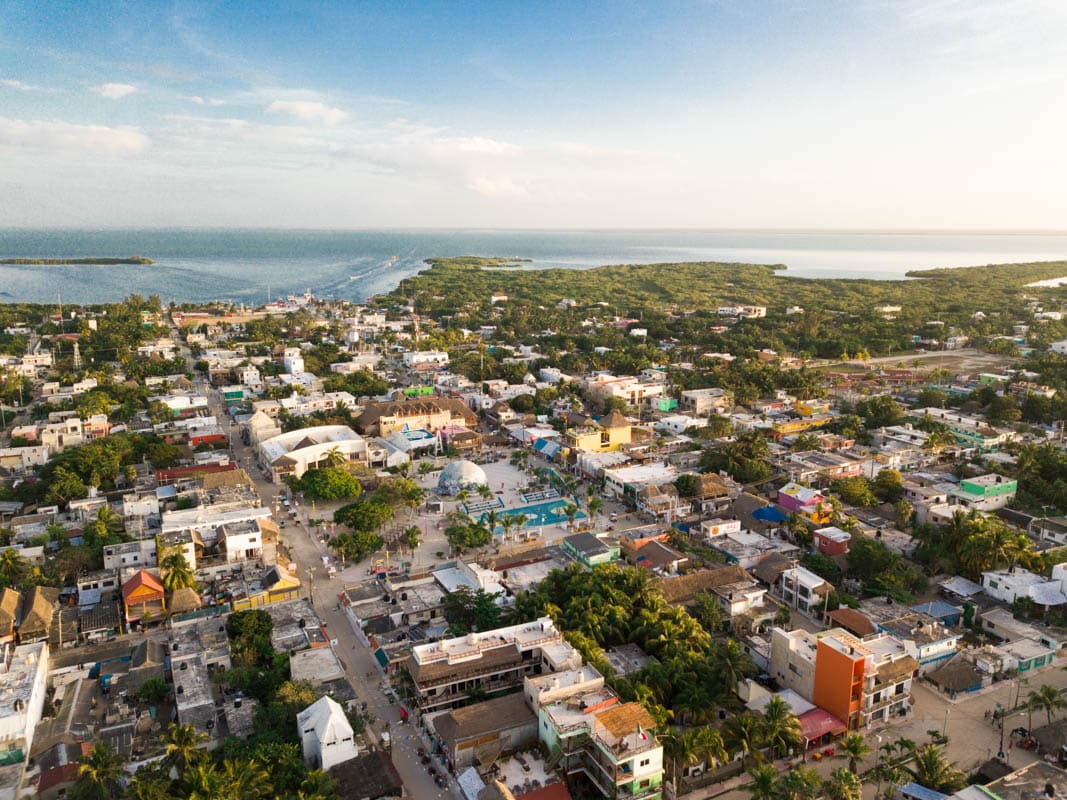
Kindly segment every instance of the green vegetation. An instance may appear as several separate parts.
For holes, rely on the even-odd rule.
[[[589,572],[574,564],[566,570],[553,570],[535,591],[517,596],[513,617],[517,620],[533,619],[548,613],[585,659],[603,673],[619,694],[627,700],[640,700],[663,727],[671,717],[709,721],[720,707],[734,707],[736,682],[755,673],[754,666],[735,641],[717,641],[685,610],[667,604],[655,589],[646,571],[636,567],[600,565]],[[634,642],[658,661],[626,678],[615,676],[603,653],[607,647]]]

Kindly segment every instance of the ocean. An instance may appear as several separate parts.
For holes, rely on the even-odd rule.
[[[421,270],[427,257],[471,255],[531,258],[530,267],[586,268],[608,264],[716,261],[787,265],[787,274],[804,277],[900,278],[911,269],[1067,259],[1067,234],[996,234],[667,231],[437,231],[103,230],[58,230],[0,230],[0,258],[113,257],[145,256],[157,262],[151,266],[0,266],[0,301],[54,302],[61,293],[63,301],[84,303],[116,301],[132,293],[159,294],[164,301],[189,302],[220,300],[252,304],[307,290],[320,297],[356,300],[394,288],[399,280]]]

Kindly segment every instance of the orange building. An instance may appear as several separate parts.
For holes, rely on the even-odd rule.
[[[860,640],[848,634],[840,633],[836,635],[818,639],[813,702],[845,723],[847,730],[856,730],[862,727],[861,719],[867,658],[874,655]]]
[[[131,623],[140,620],[147,621],[163,615],[166,609],[164,588],[158,576],[146,570],[140,570],[125,582],[122,586],[122,594],[126,612],[126,622]]]

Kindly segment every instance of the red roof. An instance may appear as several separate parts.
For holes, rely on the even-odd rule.
[[[161,595],[164,593],[164,588],[160,580],[153,574],[146,570],[140,570],[124,583],[122,587],[122,592],[124,600],[128,598],[132,593],[143,586],[155,591]]]
[[[515,800],[571,800],[571,795],[565,783],[561,782],[556,782],[517,796]]]
[[[232,462],[227,464],[208,464],[193,466],[180,467],[169,469],[157,470],[156,474],[157,480],[160,484],[170,483],[179,478],[207,474],[230,471],[237,469],[237,464]]]
[[[843,722],[825,710],[816,708],[798,717],[803,738],[808,742],[814,741],[827,734],[835,734],[844,733],[846,728]]]

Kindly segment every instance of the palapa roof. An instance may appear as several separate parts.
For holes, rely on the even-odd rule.
[[[613,706],[594,715],[597,721],[601,725],[615,738],[622,738],[635,733],[639,727],[646,731],[653,730],[656,726],[655,722],[643,705],[637,702],[629,702]]]
[[[380,800],[380,798],[398,798],[403,795],[404,789],[402,781],[388,753],[378,750],[371,750],[332,767],[328,774],[336,780],[335,796],[341,800]]]
[[[174,591],[171,596],[169,606],[172,613],[178,614],[185,613],[199,609],[202,605],[199,595],[196,590],[190,587],[184,587]]]
[[[35,586],[24,596],[20,623],[19,628],[20,637],[39,636],[47,635],[50,629],[60,590],[52,587]]]
[[[892,685],[915,673],[920,668],[917,660],[911,656],[905,656],[880,665],[876,669],[876,685]]]
[[[10,588],[4,588],[0,596],[0,637],[7,637],[12,635],[19,608],[21,601],[21,595],[16,591]]]
[[[603,428],[607,429],[627,427],[631,426],[630,421],[622,414],[617,410],[613,410],[608,414],[599,418],[599,423]]]
[[[452,710],[433,719],[433,726],[440,737],[452,747],[457,742],[524,725],[536,724],[536,717],[526,704],[523,693],[514,693],[461,708]]]
[[[423,686],[430,684],[454,681],[467,676],[475,676],[512,666],[516,666],[522,663],[522,654],[514,642],[483,651],[480,658],[451,665],[446,661],[442,661],[420,664],[413,659],[408,660],[408,668],[416,683]]]
[[[692,601],[699,592],[711,591],[718,587],[734,583],[754,580],[747,571],[738,565],[726,565],[697,571],[680,576],[661,579],[655,584],[661,595],[669,604],[684,604]]]

